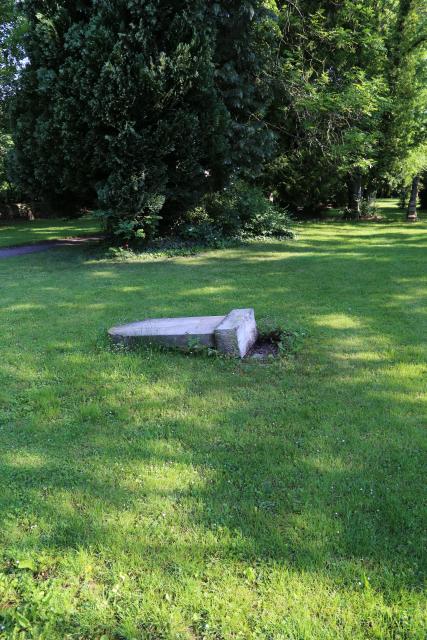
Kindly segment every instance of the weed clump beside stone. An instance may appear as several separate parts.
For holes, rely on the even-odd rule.
[[[296,330],[291,330],[278,326],[271,327],[267,325],[259,331],[258,339],[246,356],[247,359],[262,360],[268,360],[281,357],[292,357],[296,355],[300,348],[306,335],[305,331],[300,329]]]

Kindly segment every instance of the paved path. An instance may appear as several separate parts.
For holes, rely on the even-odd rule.
[[[0,259],[3,259],[33,253],[43,252],[57,247],[81,245],[87,244],[87,243],[101,240],[103,237],[98,236],[94,237],[81,237],[57,240],[53,240],[27,245],[23,245],[11,247],[0,248]]]

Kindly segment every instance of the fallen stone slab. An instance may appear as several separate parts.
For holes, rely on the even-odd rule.
[[[114,344],[120,344],[130,347],[140,344],[154,344],[187,350],[196,346],[208,347],[216,349],[222,353],[237,357],[244,357],[256,341],[258,335],[253,309],[234,310],[226,316],[210,316],[148,319],[111,328],[108,333]]]
[[[187,349],[191,346],[199,345],[207,347],[215,348],[215,338],[214,329],[224,320],[225,316],[203,316],[201,317],[191,317],[171,318],[149,319],[116,327],[109,330],[109,334],[115,344],[120,343],[130,346],[142,343],[155,343],[167,346]]]

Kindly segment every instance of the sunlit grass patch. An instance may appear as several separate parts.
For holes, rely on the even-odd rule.
[[[303,224],[299,241],[262,243],[192,256],[127,263],[99,259],[75,248],[1,261],[0,355],[0,623],[4,638],[94,639],[247,640],[294,638],[309,640],[425,640],[424,488],[427,331],[425,307],[427,229],[424,221],[411,226],[400,221],[387,224]],[[276,359],[266,365],[147,349],[134,353],[109,349],[105,330],[122,321],[151,317],[223,313],[234,307],[254,307],[258,318],[274,318],[274,325],[305,334],[292,358]]]
[[[37,242],[74,237],[95,235],[100,233],[99,222],[94,218],[88,216],[74,220],[60,220],[38,219],[33,221],[14,223],[0,223],[0,247],[12,246],[30,244]]]

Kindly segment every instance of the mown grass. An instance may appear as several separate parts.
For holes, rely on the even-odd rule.
[[[82,236],[89,236],[100,232],[99,222],[94,218],[89,216],[74,220],[60,219],[39,220],[16,223],[0,223],[0,247],[13,246],[28,244],[50,240]]]
[[[384,222],[396,222],[397,219],[406,219],[406,209],[401,209],[398,203],[398,200],[394,198],[378,198],[372,207],[371,215],[381,217]],[[342,219],[344,209],[343,207],[338,209],[339,208],[326,209],[319,213],[319,220],[330,221],[328,222]],[[418,211],[419,216],[422,218],[425,213],[426,212]]]
[[[18,639],[210,639],[332,640],[389,639],[424,640],[426,628],[425,591],[425,494],[427,222],[409,226],[398,217],[390,224],[302,224],[298,242],[269,242],[182,258],[126,263],[93,260],[87,250],[68,248],[1,261],[0,357],[0,625],[0,637]],[[224,313],[235,307],[255,306],[257,316],[309,334],[297,356],[263,364],[151,351],[132,353],[108,350],[105,329],[122,321],[158,316]]]

